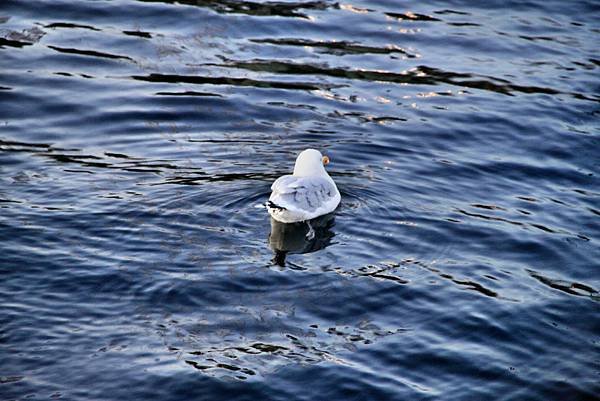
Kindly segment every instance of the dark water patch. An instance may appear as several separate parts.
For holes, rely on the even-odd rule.
[[[517,198],[528,202],[537,202],[539,201],[535,198],[523,196],[517,196]]]
[[[145,2],[157,2],[179,4],[201,7],[206,7],[223,14],[243,14],[251,16],[267,17],[271,16],[284,17],[291,17],[308,19],[310,17],[306,14],[299,11],[301,10],[324,10],[330,7],[330,3],[319,1],[295,2],[275,2],[271,1],[263,2],[240,1],[230,0],[137,0]]]
[[[127,56],[117,55],[109,53],[101,52],[93,50],[85,50],[73,48],[63,48],[55,46],[48,45],[48,49],[49,48],[58,52],[68,54],[73,54],[85,56],[104,58],[113,59],[121,59],[126,60],[133,61],[133,59]]]
[[[115,158],[128,159],[136,159],[127,155],[118,153],[110,152],[104,152],[105,155],[109,157]]]
[[[267,60],[255,60],[253,61],[232,61],[225,64],[215,64],[215,66],[245,69],[260,72],[268,72],[282,74],[305,75],[322,75],[353,80],[362,80],[378,82],[388,82],[402,84],[425,85],[432,85],[447,84],[495,92],[507,95],[511,95],[515,92],[531,94],[562,94],[556,89],[533,86],[525,86],[510,84],[507,80],[491,77],[480,78],[474,74],[449,72],[425,66],[421,66],[399,73],[363,70],[356,70],[341,68],[329,68],[313,65]],[[595,100],[581,94],[571,94],[585,100]]]
[[[44,27],[53,29],[58,28],[79,29],[85,29],[100,32],[101,30],[92,26],[80,24],[63,22],[55,22],[57,23],[53,23],[45,25]]]
[[[490,220],[504,222],[514,225],[520,226],[524,226],[525,224],[521,222],[516,221],[512,221],[504,218],[499,217],[491,216],[475,213],[468,212],[464,210],[458,209],[457,208],[457,212],[470,217],[474,217],[486,220]]]
[[[596,68],[596,65],[592,64],[589,64],[581,62],[573,61],[573,64],[588,70],[592,70]]]
[[[340,115],[339,113],[330,114],[330,116],[337,117],[349,118],[353,118],[362,123],[376,123],[383,124],[396,121],[409,121],[405,118],[392,116],[378,116],[370,115],[360,112],[350,112],[348,113],[344,113]],[[307,132],[315,132],[310,130]],[[322,131],[316,131],[319,132],[324,132]]]
[[[161,182],[151,184],[155,185],[175,184],[180,185],[198,185],[204,182],[218,182],[241,181],[266,181],[270,179],[277,178],[275,174],[247,173],[214,174],[208,174],[200,172],[191,172],[184,175],[176,175],[166,178]]]
[[[593,298],[597,298],[599,294],[597,290],[590,286],[581,283],[575,282],[570,282],[566,280],[558,279],[554,279],[543,275],[533,270],[527,270],[530,276],[549,287],[566,293],[571,295],[582,296],[589,296]]]
[[[0,49],[4,46],[20,48],[32,45],[38,42],[45,36],[46,32],[37,27],[33,27],[18,31],[14,31],[2,32],[2,37],[0,37]]]
[[[540,224],[538,224],[530,223],[531,226],[546,232],[551,233],[556,233],[557,231],[551,229]]]
[[[374,117],[370,117],[370,116],[365,118],[367,122],[368,121],[371,121],[377,123],[384,123],[394,121],[409,121],[405,118],[388,116]]]
[[[400,20],[409,21],[429,21],[427,22],[441,21],[440,19],[427,15],[410,12],[402,13],[386,12],[385,15],[392,18]]]
[[[589,197],[600,197],[600,192],[596,192],[587,190],[588,191],[581,189],[573,189],[573,192],[575,192],[581,195],[583,195]]]
[[[381,270],[370,272],[365,273],[361,273],[360,275],[375,278],[377,279],[390,280],[399,284],[407,284],[410,282],[409,281],[397,276],[383,273],[386,270],[382,269]]]
[[[471,204],[470,206],[477,208],[479,208],[489,210],[501,210],[505,211],[506,209],[502,207],[494,205],[475,204]]]
[[[225,144],[260,144],[266,142],[263,140],[256,140],[240,138],[235,138],[233,139],[190,139],[189,142],[196,143],[204,143]]]
[[[536,229],[547,233],[554,234],[566,234],[575,236],[576,235],[563,230],[555,229],[550,228],[544,225],[538,223],[524,222],[516,221],[501,217],[469,212],[465,211],[466,210],[457,209],[457,213],[458,212],[464,215],[490,221],[496,221],[501,222],[508,223],[512,225],[524,227],[532,227]]]
[[[268,105],[275,106],[280,106],[292,109],[305,109],[313,111],[317,111],[317,107],[311,105],[305,104],[293,104],[280,101],[270,101],[272,102],[267,102]]]
[[[314,90],[327,89],[328,86],[315,83],[290,82],[276,81],[257,80],[246,78],[215,77],[199,76],[191,76],[164,74],[158,74],[154,73],[146,76],[132,76],[131,78],[136,80],[161,83],[187,83],[203,85],[203,84],[237,86],[246,86],[260,88],[268,88],[292,90]]]
[[[224,347],[214,346],[187,351],[188,359],[184,361],[207,374],[219,377],[226,373],[218,369],[237,371],[247,376],[265,375],[288,363],[301,364],[315,364],[326,361],[330,363],[347,364],[344,360],[335,355],[339,348],[348,351],[357,351],[359,346],[368,346],[386,337],[405,332],[405,329],[386,330],[368,321],[364,321],[355,326],[342,325],[319,328],[318,324],[299,330],[294,330],[294,334],[289,333],[280,335],[277,343],[271,342],[259,342],[249,343],[239,342],[230,336],[227,342],[235,344]],[[195,335],[200,327],[190,327],[190,334]],[[277,324],[277,318],[270,323]],[[264,323],[258,323],[258,327],[262,327]],[[169,346],[180,350],[179,346]]]
[[[185,96],[196,97],[222,97],[222,95],[208,92],[186,91],[182,92],[159,92],[155,93],[156,95],[161,96],[182,96],[187,97]]]
[[[55,157],[58,159],[56,160],[64,161],[81,160],[86,159],[101,160],[102,158],[97,156],[89,155],[64,154],[58,154],[54,155],[50,154],[49,156],[51,157]]]
[[[33,42],[28,42],[9,39],[0,37],[0,48],[8,47],[12,47],[21,48],[26,46],[30,46],[34,44]]]
[[[47,149],[51,147],[53,145],[41,143],[28,143],[10,140],[8,140],[0,139],[0,146],[6,146],[22,148],[30,149],[33,148],[42,148]]]
[[[106,157],[100,156],[75,153],[64,153],[67,149],[56,148],[48,144],[29,144],[20,142],[0,140],[0,149],[4,151],[17,152],[29,152],[39,156],[45,157],[61,163],[70,164],[78,164],[82,166],[120,170],[134,172],[166,173],[170,170],[175,170],[189,174],[203,174],[195,169],[191,169],[178,166],[162,160],[147,160],[137,157],[132,157],[124,154],[111,152],[103,152]],[[70,151],[79,151],[76,149],[70,149]],[[178,180],[178,178],[170,178],[174,180]],[[82,171],[89,173],[86,169]],[[80,171],[71,169],[70,171]]]
[[[433,273],[437,276],[458,285],[462,288],[478,292],[483,295],[494,298],[500,298],[508,301],[508,298],[500,296],[497,292],[473,280],[464,280],[458,279],[450,274],[445,272],[439,268],[433,267],[428,263],[421,261],[408,258],[397,262],[388,261],[377,265],[370,265],[361,267],[355,270],[348,270],[336,269],[335,271],[339,274],[355,277],[367,277],[384,280],[389,280],[404,285],[410,284],[411,281],[396,274],[403,269],[413,266],[421,268]]]
[[[398,53],[403,54],[410,58],[414,58],[416,56],[399,47],[391,45],[384,47],[378,47],[362,45],[357,43],[342,41],[318,41],[305,39],[289,38],[283,38],[279,39],[250,39],[251,42],[258,43],[264,43],[276,45],[293,46],[310,47],[322,49],[324,52],[337,55],[356,54],[389,54]]]
[[[260,72],[266,72],[282,74],[305,75],[322,75],[340,78],[373,81],[418,84],[427,84],[432,85],[436,84],[436,80],[430,77],[424,76],[418,70],[408,71],[404,74],[374,71],[353,70],[341,68],[329,68],[313,65],[271,60],[254,60],[252,61],[231,61],[226,64],[218,64],[215,66],[245,69]]]
[[[447,22],[447,24],[451,26],[464,27],[480,27],[481,25],[476,23],[468,22]]]
[[[463,286],[467,289],[471,290],[476,291],[486,296],[495,298],[498,297],[498,293],[489,289],[478,283],[474,282],[470,280],[461,280],[453,278],[451,275],[445,274],[440,274],[440,277],[445,278],[450,280],[456,284]]]
[[[467,15],[471,15],[470,13],[462,11],[447,9],[443,9],[445,10],[440,10],[434,11],[435,14],[444,15],[463,15],[463,16]]]
[[[150,39],[153,37],[151,33],[149,32],[142,31],[136,30],[138,31],[124,31],[122,32],[126,35],[143,38]]]
[[[455,277],[441,268],[435,267],[428,263],[417,260],[408,259],[401,262],[403,265],[407,264],[417,266],[432,273],[441,278],[449,281],[457,285],[461,288],[467,290],[475,291],[485,296],[493,298],[499,298],[505,300],[510,300],[509,298],[502,296],[497,292],[487,287],[480,283],[470,279],[464,279],[462,280]]]
[[[526,40],[535,42],[536,41],[555,41],[559,43],[563,43],[565,42],[560,39],[555,37],[547,36],[536,36],[520,35],[519,38]]]
[[[20,381],[24,379],[24,376],[0,376],[0,384],[5,384],[12,383]]]

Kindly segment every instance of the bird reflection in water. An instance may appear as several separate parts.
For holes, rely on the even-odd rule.
[[[329,246],[335,234],[332,229],[334,225],[334,219],[333,212],[308,221],[292,223],[283,223],[271,218],[271,231],[269,235],[269,244],[274,253],[273,263],[279,266],[285,266],[285,261],[287,254],[301,254],[314,252]]]

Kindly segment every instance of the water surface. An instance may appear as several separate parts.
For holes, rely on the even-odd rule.
[[[358,1],[351,3],[324,1],[28,1],[4,0],[0,9],[0,322],[0,394],[2,399],[131,400],[591,400],[600,392],[599,329],[600,248],[599,117],[600,18],[594,1],[467,2],[463,1]],[[320,150],[333,160],[328,167],[342,194],[341,207],[319,227],[319,243],[303,243],[301,227],[283,256],[272,251],[278,245],[264,204],[274,179],[291,171],[296,154],[309,146]]]

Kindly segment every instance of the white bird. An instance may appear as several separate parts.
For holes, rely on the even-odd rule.
[[[296,160],[293,175],[285,175],[277,179],[271,186],[272,193],[267,204],[268,213],[276,220],[285,223],[307,221],[334,211],[340,203],[341,197],[334,181],[328,174],[324,166],[330,162],[328,156],[322,156],[320,152],[314,149],[306,149],[299,154]]]

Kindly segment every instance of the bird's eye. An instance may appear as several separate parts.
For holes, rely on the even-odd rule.
[[[324,165],[325,165],[329,164],[330,160],[328,156],[323,156],[322,160],[323,164]]]

